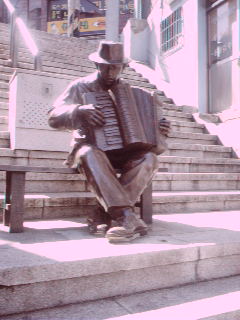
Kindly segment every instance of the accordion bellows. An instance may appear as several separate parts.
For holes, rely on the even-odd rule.
[[[103,114],[105,119],[105,126],[97,126],[93,128],[92,136],[94,137],[94,142],[97,147],[104,151],[117,150],[121,149],[124,151],[147,151],[153,149],[155,153],[160,154],[166,150],[166,146],[165,139],[161,139],[158,129],[156,107],[153,102],[153,97],[151,93],[136,87],[130,87],[130,85],[126,83],[121,83],[114,86],[111,90],[100,92],[89,92],[83,94],[83,98],[84,104],[95,104]]]

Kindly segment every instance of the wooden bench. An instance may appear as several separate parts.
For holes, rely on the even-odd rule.
[[[23,232],[24,203],[25,187],[25,182],[26,172],[45,173],[77,174],[80,174],[76,169],[68,168],[57,168],[34,166],[3,165],[0,165],[0,171],[6,171],[6,184],[4,201],[3,214],[3,224],[9,227],[9,232],[14,233],[18,233]],[[152,183],[145,190],[141,197],[140,202],[136,206],[140,207],[140,214],[142,219],[147,223],[152,223]],[[158,170],[162,172],[168,170],[162,169]]]

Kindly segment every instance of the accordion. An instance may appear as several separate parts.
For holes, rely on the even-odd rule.
[[[104,126],[96,126],[91,129],[93,132],[91,134],[94,140],[94,144],[100,149],[104,151],[116,150],[131,151],[149,151],[151,150],[158,154],[163,153],[166,149],[166,145],[165,138],[160,135],[158,128],[157,113],[152,94],[142,89],[135,87],[130,87],[130,85],[125,83],[119,83],[109,90],[108,91],[88,92],[83,94],[83,100],[84,104],[92,104],[97,106],[104,116],[105,122]]]

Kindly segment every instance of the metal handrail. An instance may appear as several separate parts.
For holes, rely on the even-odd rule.
[[[18,40],[16,34],[16,27],[17,25],[19,31],[25,42],[28,48],[32,54],[34,58],[34,69],[37,70],[41,70],[41,59],[39,51],[30,33],[22,19],[16,16],[16,12],[14,7],[11,3],[10,0],[3,0],[3,2],[6,6],[10,14],[10,58],[12,63],[12,67],[16,68],[17,66],[18,48]]]

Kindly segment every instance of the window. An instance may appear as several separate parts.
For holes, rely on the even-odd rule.
[[[167,52],[180,46],[182,42],[183,34],[183,12],[182,8],[179,8],[176,10],[169,16],[161,22],[161,49],[163,53]]]

